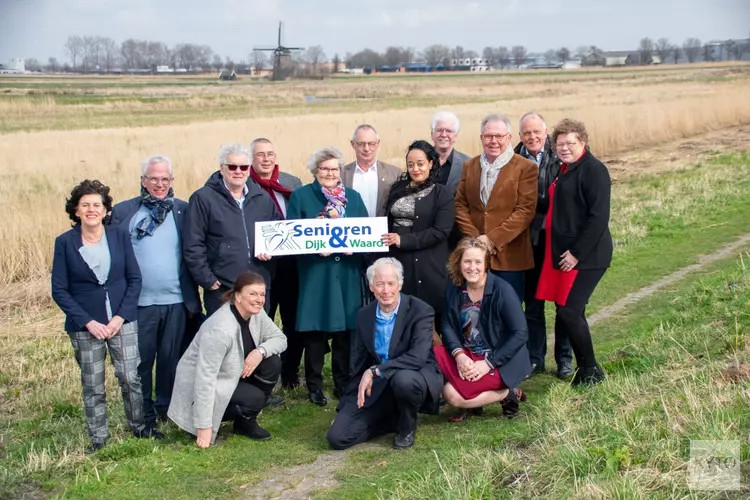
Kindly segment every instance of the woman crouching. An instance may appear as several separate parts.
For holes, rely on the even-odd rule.
[[[518,298],[512,287],[505,281],[488,272],[490,264],[490,251],[479,239],[468,237],[461,240],[450,257],[448,265],[451,282],[446,290],[446,300],[440,327],[443,345],[434,348],[437,361],[446,380],[442,394],[447,403],[463,410],[458,416],[450,419],[459,422],[468,416],[468,411],[478,415],[485,405],[500,401],[505,417],[514,417],[518,411],[518,401],[526,398],[517,386],[532,371],[526,344],[528,336],[525,316]]]
[[[257,419],[280,374],[281,362],[279,355],[287,348],[286,337],[264,311],[266,288],[263,278],[255,272],[247,272],[240,275],[225,297],[226,303],[206,320],[178,364],[173,395],[167,415],[180,427],[195,436],[199,448],[208,448],[214,441],[222,421],[234,420],[233,432],[258,441],[271,439],[271,434],[257,424]]]

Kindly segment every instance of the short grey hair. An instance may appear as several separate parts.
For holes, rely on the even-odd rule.
[[[529,118],[535,118],[539,119],[542,123],[545,129],[547,128],[546,122],[541,114],[540,114],[536,112],[529,112],[525,114],[524,114],[519,121],[519,130],[522,126],[524,121]]]
[[[272,141],[268,140],[270,139],[260,137],[253,140],[249,146],[248,149],[249,154],[251,160],[254,156],[255,152],[255,148],[257,144],[269,144],[273,145]]]
[[[141,162],[141,176],[146,177],[150,166],[155,164],[162,163],[166,163],[171,177],[174,175],[173,167],[171,159],[167,156],[163,155],[151,155]]]
[[[431,124],[431,132],[436,128],[438,122],[448,122],[452,123],[456,133],[460,130],[460,122],[456,114],[450,111],[439,111],[432,117]]]
[[[368,284],[372,285],[374,281],[377,270],[382,267],[388,265],[392,266],[395,272],[399,285],[403,286],[404,278],[404,273],[403,266],[398,259],[391,257],[384,257],[378,259],[371,265],[367,268],[366,273]]]
[[[502,114],[490,114],[483,119],[481,123],[480,132],[483,133],[487,124],[491,122],[501,121],[505,123],[508,133],[512,132],[512,127],[510,119],[506,115]]]
[[[328,146],[318,150],[309,157],[307,165],[308,169],[313,175],[317,174],[319,166],[322,162],[334,159],[338,160],[339,168],[343,171],[344,163],[344,157],[340,150],[332,146]]]
[[[236,143],[221,148],[219,154],[219,164],[224,166],[227,162],[228,156],[233,155],[245,155],[250,161],[251,156],[246,148],[242,144]]]
[[[378,133],[374,126],[373,126],[369,124],[360,124],[353,130],[351,141],[355,141],[358,132],[362,130],[371,130],[375,133],[377,140],[381,140]]]

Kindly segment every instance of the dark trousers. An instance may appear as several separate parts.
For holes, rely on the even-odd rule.
[[[511,285],[516,294],[521,302],[524,298],[524,291],[525,271],[505,271],[491,270],[492,274],[502,279]]]
[[[417,424],[417,413],[429,393],[426,380],[417,370],[398,370],[388,381],[375,379],[373,383],[385,383],[389,385],[383,389],[376,401],[362,408],[357,407],[357,384],[347,393],[336,417],[327,434],[327,438],[331,447],[337,450],[342,450],[389,432],[395,431],[400,435],[405,435],[416,430]]]
[[[203,289],[204,292],[203,297],[204,305],[206,312],[206,316],[210,316],[225,303],[224,294],[231,289],[222,284],[217,290]],[[266,292],[266,301],[264,306],[265,312],[269,314],[272,297],[271,290],[269,287]]]
[[[187,312],[183,303],[167,305],[155,305],[143,307],[138,307],[138,344],[140,359],[138,370],[142,389],[144,418],[147,423],[153,424],[158,416],[165,417],[170,403],[177,365],[179,361],[181,348],[186,325]],[[156,364],[155,384],[151,384],[153,379],[154,364]],[[155,401],[151,398],[155,386]]]
[[[267,397],[271,395],[272,390],[280,375],[282,362],[278,355],[273,355],[263,360],[249,377],[241,378],[230,400],[222,420],[225,421],[234,420],[242,416],[253,418],[257,416],[263,408]]]
[[[331,337],[331,348],[332,374],[334,385],[334,389],[337,395],[343,395],[349,382],[350,331],[332,333],[322,332],[303,332],[304,339],[305,377],[308,391],[315,392],[323,389],[322,373],[325,360],[325,356],[329,349],[328,344],[328,338]]]
[[[297,263],[295,257],[281,257],[276,267],[276,274],[274,278],[272,288],[277,292],[273,294],[273,298],[270,302],[269,315],[273,320],[278,309],[280,315],[283,331],[287,339],[287,348],[281,356],[282,365],[281,372],[281,385],[298,382],[299,378],[299,369],[303,354],[305,341],[304,336],[295,331],[299,290]]]
[[[545,231],[541,230],[539,237],[538,244],[533,247],[533,251],[535,267],[525,272],[525,312],[528,330],[528,338],[527,345],[531,363],[536,365],[540,369],[544,368],[547,349],[545,310],[545,301],[539,300],[535,297],[544,259],[545,243]],[[558,368],[562,362],[572,362],[572,349],[568,339],[561,330],[555,329],[554,357]]]
[[[565,306],[557,306],[555,324],[556,331],[560,331],[569,338],[576,360],[579,369],[592,368],[597,365],[590,331],[585,314],[586,306],[597,285],[605,273],[607,269],[594,269],[592,270],[579,270],[570,292]]]

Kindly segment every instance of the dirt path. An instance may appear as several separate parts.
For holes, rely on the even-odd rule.
[[[743,126],[681,140],[638,152],[611,156],[602,160],[609,166],[614,180],[622,180],[631,175],[646,172],[661,172],[676,169],[714,156],[717,151],[722,154],[745,150],[750,142],[750,126]],[[338,451],[319,456],[314,463],[277,470],[273,476],[252,487],[252,491],[248,498],[256,499],[303,500],[310,498],[314,491],[335,488],[339,483],[333,476],[346,459],[349,451]],[[688,275],[714,262],[727,257],[744,246],[750,245],[750,232],[712,253],[699,256],[698,262],[679,270],[621,298],[613,304],[603,308],[588,318],[590,326],[608,319],[621,312],[629,306],[684,278]],[[380,447],[376,444],[368,443],[354,448],[358,450]]]

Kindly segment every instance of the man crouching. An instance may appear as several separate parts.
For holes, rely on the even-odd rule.
[[[403,282],[403,266],[395,258],[380,258],[367,269],[367,280],[376,300],[360,310],[357,317],[357,328],[351,340],[350,382],[337,408],[338,414],[326,436],[333,449],[345,449],[383,434],[396,431],[394,447],[404,449],[414,445],[418,411],[437,414],[439,397],[443,379],[432,352],[432,339],[434,311],[428,304],[414,297],[400,293]]]

